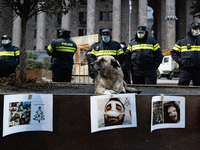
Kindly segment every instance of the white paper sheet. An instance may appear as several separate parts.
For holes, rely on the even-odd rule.
[[[32,95],[32,99],[28,99],[29,94],[18,94],[16,95],[4,95],[4,102],[3,123],[3,137],[7,135],[20,132],[33,131],[53,131],[53,120],[52,122],[53,116],[53,95],[51,94],[34,94]]]
[[[109,95],[91,96],[90,98],[91,116],[91,132],[95,132],[105,130],[109,130],[118,128],[137,127],[136,108],[135,95],[134,93],[132,94],[117,94]],[[105,123],[105,119],[104,117],[105,113],[105,109],[107,102],[112,98],[117,98],[122,102],[124,106],[123,111],[124,109],[124,116],[123,123],[120,125],[114,125],[106,126]],[[119,105],[121,105],[120,102]]]
[[[151,114],[151,132],[154,130],[158,129],[167,128],[185,128],[185,97],[177,96],[164,96],[162,101],[161,99],[161,96],[154,96],[153,98],[152,96]]]

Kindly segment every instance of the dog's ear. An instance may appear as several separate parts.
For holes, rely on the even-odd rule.
[[[117,60],[113,59],[111,59],[111,65],[114,67],[120,67],[120,65]]]

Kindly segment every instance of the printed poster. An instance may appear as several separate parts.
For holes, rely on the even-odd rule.
[[[53,131],[53,121],[52,123],[53,115],[53,95],[51,94],[33,94],[31,99],[28,99],[29,95],[30,94],[20,94],[18,95],[4,95],[4,102],[3,123],[3,137],[7,135],[20,132],[33,131]]]
[[[154,130],[158,129],[167,128],[185,128],[185,97],[175,96],[164,96],[162,101],[161,99],[161,96],[153,96],[152,99],[151,124],[151,132]]]
[[[116,94],[110,95],[92,96],[90,97],[91,115],[91,132],[95,132],[105,130],[109,130],[118,128],[137,127],[136,108],[135,93],[131,94]]]

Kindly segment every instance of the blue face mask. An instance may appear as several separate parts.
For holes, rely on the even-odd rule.
[[[2,44],[5,45],[9,43],[9,40],[4,40],[6,39],[2,40]]]
[[[102,37],[102,39],[104,43],[108,43],[110,41],[110,37]]]

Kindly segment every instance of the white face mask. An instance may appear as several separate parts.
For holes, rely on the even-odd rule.
[[[194,32],[193,31],[193,36],[199,36],[200,34],[200,30],[198,29],[193,30]]]
[[[143,33],[137,32],[137,35],[139,39],[142,39],[143,38],[145,34]]]
[[[126,47],[122,44],[120,44],[122,49],[123,48]]]
[[[4,40],[6,39],[2,40],[2,44],[5,45],[9,43],[9,40]]]
[[[110,41],[110,37],[102,37],[102,39],[104,43],[108,43]]]

